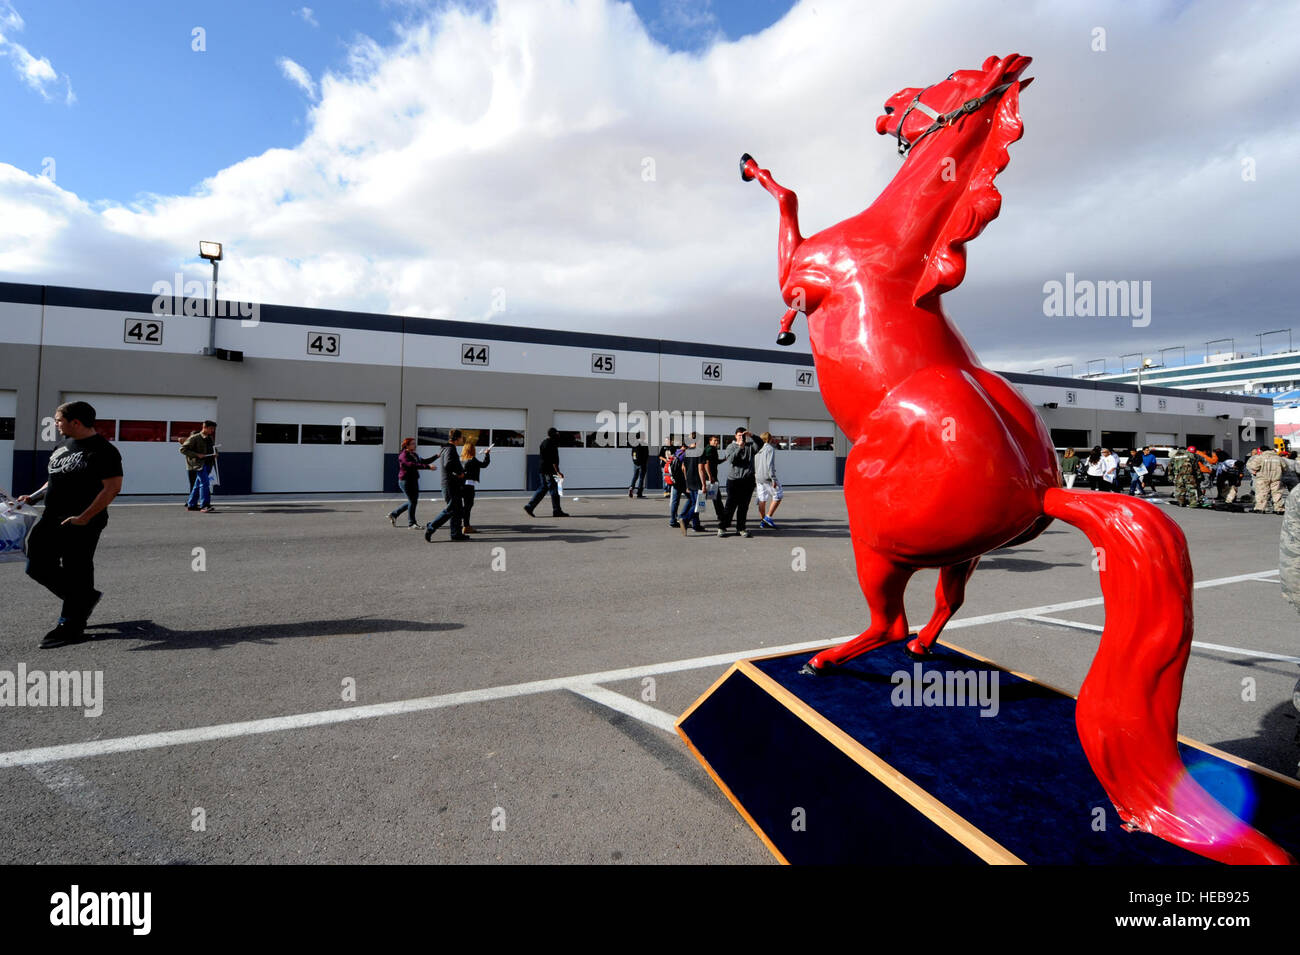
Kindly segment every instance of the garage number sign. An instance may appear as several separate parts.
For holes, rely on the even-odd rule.
[[[161,345],[163,340],[163,322],[158,320],[150,319],[126,318],[124,328],[124,342],[128,344],[155,345]]]
[[[461,363],[465,365],[484,366],[489,366],[489,346],[483,344],[463,343],[461,347]]]
[[[307,348],[307,353],[311,355],[332,357],[337,356],[341,353],[341,337],[335,333],[313,331],[308,333]]]

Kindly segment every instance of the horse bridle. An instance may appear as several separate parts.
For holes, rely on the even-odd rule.
[[[967,101],[960,106],[944,114],[940,114],[920,101],[920,97],[932,87],[927,87],[916,94],[901,115],[897,127],[898,155],[906,155],[911,148],[931,133],[950,125],[962,116],[976,111],[991,99],[1009,88],[1013,82],[1007,82],[978,97]],[[914,108],[933,119],[931,125],[910,142],[903,134],[904,124],[909,114]]]

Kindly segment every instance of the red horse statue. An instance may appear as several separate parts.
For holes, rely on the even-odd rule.
[[[942,309],[941,294],[961,284],[966,268],[965,247],[998,214],[1002,200],[993,179],[1008,163],[1008,146],[1024,132],[1017,103],[1028,56],[988,57],[980,70],[960,70],[932,87],[903,89],[887,101],[875,129],[896,138],[905,161],[887,188],[867,210],[805,239],[799,232],[796,197],[746,153],[739,164],[744,181],[756,179],[780,204],[778,264],[782,296],[790,309],[781,322],[778,344],[791,344],[794,317],[805,313],[822,395],[829,410],[852,444],[845,470],[844,487],[858,576],[870,610],[870,625],[859,636],[813,657],[805,669],[816,674],[909,634],[903,599],[908,581],[919,568],[940,568],[934,615],[906,648],[914,657],[927,654],[956,610],[981,554],[1034,539],[1057,517],[1083,531],[1097,549],[1107,618],[1098,653],[1077,697],[1076,723],[1085,754],[1127,828],[1145,831],[1225,863],[1290,863],[1290,855],[1214,800],[1186,771],[1176,746],[1178,708],[1193,634],[1192,573],[1184,536],[1176,522],[1140,498],[1063,489],[1051,438],[1034,408],[1004,379],[984,367]],[[945,487],[918,482],[915,463],[942,473],[961,473],[966,504],[955,507]]]

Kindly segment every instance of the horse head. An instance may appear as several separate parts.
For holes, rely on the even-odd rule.
[[[939,83],[923,88],[910,87],[899,91],[885,102],[883,114],[876,118],[876,132],[897,138],[899,154],[905,155],[924,138],[944,128],[958,124],[961,120],[1018,83],[1020,88],[1027,87],[1033,78],[1019,81],[1019,77],[1032,59],[1015,53],[1003,58],[990,56],[979,70],[958,70]]]

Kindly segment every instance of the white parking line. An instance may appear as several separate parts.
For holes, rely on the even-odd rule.
[[[593,684],[585,686],[573,686],[569,688],[574,693],[670,733],[675,731],[675,718],[671,715],[637,700]]]
[[[639,679],[646,676],[728,665],[743,658],[799,652],[841,642],[857,634],[772,647],[763,647],[648,665],[397,701],[224,724],[4,752],[0,754],[0,768],[16,767],[313,727],[417,712],[567,689],[671,732],[673,718],[661,711],[602,688],[597,684]],[[1102,604],[1100,597],[972,617],[949,622],[946,631]],[[1195,588],[1200,589],[1277,575],[1277,569],[1199,582]]]
[[[1295,657],[1198,641],[1193,641],[1191,647],[1198,649],[1209,650],[1256,658],[1288,662],[1300,663],[1300,657]],[[1078,629],[1096,633],[1101,633],[1105,629],[1101,626],[1077,621],[1066,620],[1033,614],[1024,614],[1023,619],[1069,628]]]

